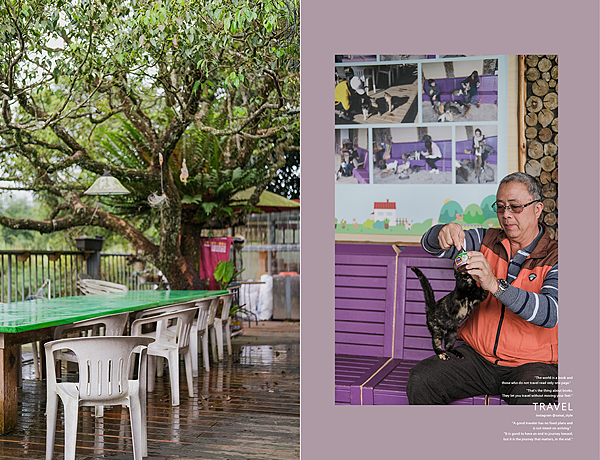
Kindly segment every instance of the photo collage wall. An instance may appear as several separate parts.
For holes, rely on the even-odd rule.
[[[498,181],[506,172],[506,152],[507,56],[437,55],[336,55],[334,64],[335,96],[334,108],[335,134],[336,233],[345,232],[376,233],[378,225],[382,230],[413,234],[412,223],[421,228],[429,218],[423,233],[434,222],[438,222],[444,205],[455,200],[456,219],[464,218],[465,209],[472,204],[479,206],[497,187]],[[484,220],[479,214],[474,225],[495,225],[494,216]],[[388,209],[383,216],[381,208]]]

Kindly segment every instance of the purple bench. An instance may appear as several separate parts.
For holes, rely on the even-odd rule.
[[[403,154],[415,151],[425,151],[425,147],[423,142],[407,142],[405,143],[392,143],[391,156],[387,163],[397,160],[401,163],[406,160],[402,160],[402,154]],[[434,143],[438,145],[442,154],[442,158],[436,162],[437,168],[441,171],[452,171],[452,144],[451,140],[434,141]],[[410,160],[411,167],[418,166],[429,171],[430,168],[423,157],[419,160]]]
[[[495,75],[479,75],[480,85],[476,99],[481,101],[481,103],[492,104],[497,104],[498,98],[498,77]],[[464,77],[457,78],[435,79],[436,85],[440,86],[440,99],[442,102],[446,102],[454,100],[463,100],[463,96],[452,97],[452,92],[457,89],[461,89],[461,82],[466,78]],[[429,102],[429,97],[423,90],[422,100]]]
[[[337,243],[336,247],[335,276],[335,404],[368,405],[407,405],[406,386],[410,369],[419,361],[434,354],[429,333],[425,324],[425,305],[419,281],[409,267],[418,266],[430,280],[437,299],[454,289],[452,262],[427,255],[420,247],[404,247],[397,258],[391,245],[358,245]],[[464,405],[493,405],[506,404],[497,396],[482,395],[453,402]]]
[[[465,153],[464,152],[465,149],[472,151],[472,141],[470,138],[469,140],[461,141],[456,142],[456,160],[460,162],[461,161],[466,159],[469,160],[473,160],[473,156]],[[486,161],[491,164],[497,164],[497,140],[497,136],[486,137],[487,144],[493,147],[496,152],[496,154],[490,155],[487,157]]]
[[[359,155],[359,164],[364,163],[361,167],[353,169],[353,177],[357,180],[359,184],[369,184],[369,161],[365,161],[368,155],[368,150],[363,149],[358,146],[356,149]]]

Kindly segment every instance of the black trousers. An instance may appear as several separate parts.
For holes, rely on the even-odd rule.
[[[433,405],[447,404],[456,400],[479,395],[500,395],[508,404],[523,405],[536,403],[553,404],[557,395],[558,366],[544,363],[531,363],[516,367],[507,367],[494,364],[486,360],[467,345],[461,345],[455,349],[465,358],[461,359],[451,354],[449,360],[441,360],[435,355],[420,362],[410,371],[407,389],[409,404]]]
[[[435,163],[441,159],[441,158],[437,157],[439,158],[426,158],[426,163],[433,169],[438,169]]]

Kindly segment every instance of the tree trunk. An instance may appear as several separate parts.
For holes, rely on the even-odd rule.
[[[207,289],[206,283],[201,280],[195,267],[183,256],[174,257],[172,262],[169,266],[164,268],[160,267],[167,278],[171,289],[176,290],[203,290]]]
[[[181,226],[181,237],[180,250],[187,263],[193,268],[195,273],[198,274],[200,265],[202,263],[201,258],[201,229],[198,225],[187,222],[183,222]],[[205,284],[205,281],[200,280],[200,284]],[[200,279],[199,274],[197,279]]]
[[[186,253],[182,250],[181,243],[182,224],[181,220],[181,203],[174,198],[168,204],[163,206],[160,211],[161,215],[160,242],[159,255],[156,265],[164,274],[168,279],[170,287],[175,290],[201,290],[203,287],[198,273],[198,269],[194,266],[193,260],[189,260]],[[169,172],[165,178],[165,188],[174,189],[173,179]],[[168,195],[177,197],[176,191]]]

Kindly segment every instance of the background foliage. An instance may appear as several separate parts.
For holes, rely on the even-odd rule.
[[[127,2],[84,0],[79,1],[7,0],[0,3],[0,94],[2,101],[0,124],[0,190],[30,190],[36,203],[36,213],[18,216],[7,208],[0,216],[0,224],[14,230],[29,230],[43,233],[80,231],[100,235],[99,227],[128,241],[135,251],[161,269],[176,285],[196,286],[200,229],[241,225],[265,188],[292,198],[298,197],[299,133],[299,5],[295,0],[255,2],[240,0],[153,1],[132,0]],[[82,194],[107,167],[132,193],[123,197],[99,197],[100,207],[94,215],[96,199]],[[249,203],[234,202],[233,195],[251,186],[257,186]],[[161,206],[152,206],[147,199],[152,194],[166,197]]]

